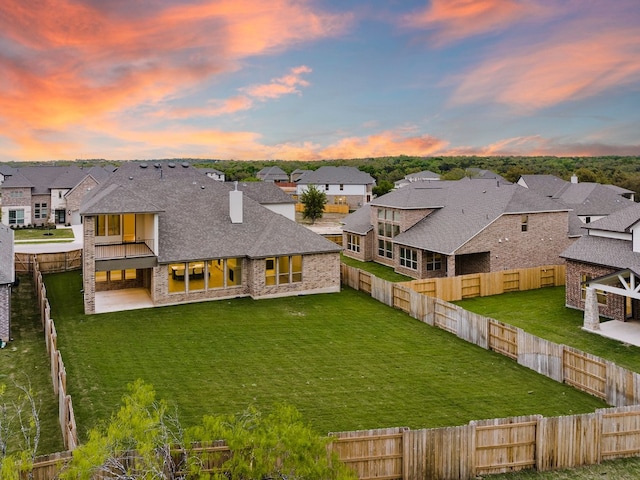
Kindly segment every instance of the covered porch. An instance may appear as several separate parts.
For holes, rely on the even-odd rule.
[[[95,313],[104,313],[128,310],[132,310],[146,308],[152,308],[154,305],[148,290],[145,288],[130,288],[126,289],[101,291],[95,293]]]

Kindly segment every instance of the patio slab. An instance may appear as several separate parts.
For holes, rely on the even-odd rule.
[[[625,322],[614,320],[599,323],[599,330],[583,329],[586,331],[593,333],[625,343],[636,346],[640,346],[640,322],[636,321],[629,321]]]
[[[127,310],[132,310],[144,308],[150,308],[154,306],[150,296],[147,290],[143,288],[133,288],[131,289],[116,290],[100,292],[96,292],[95,297],[95,313],[104,313]]]

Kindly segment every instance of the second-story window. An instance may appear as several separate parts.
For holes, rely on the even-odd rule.
[[[120,235],[120,215],[98,215],[96,219],[96,236],[116,236]]]
[[[527,215],[522,215],[521,218],[521,231],[524,232],[528,231],[528,222],[529,216]]]
[[[397,210],[381,208],[377,211],[378,223],[377,227],[378,239],[378,255],[382,257],[393,258],[393,246],[392,239],[400,233],[400,227],[399,223],[400,219],[400,214]]]

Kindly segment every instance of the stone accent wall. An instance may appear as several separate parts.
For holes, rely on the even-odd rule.
[[[614,272],[618,270],[610,267],[589,264],[566,260],[566,281],[565,292],[566,306],[582,310],[585,308],[585,303],[582,297],[582,275],[586,275],[592,278],[597,278]],[[606,293],[607,301],[606,305],[599,304],[599,312],[601,316],[621,321],[625,321],[625,304],[626,298],[615,294]]]
[[[2,207],[29,207],[31,204],[31,188],[8,188],[4,187],[2,190]],[[22,197],[15,198],[11,196],[11,192],[19,192],[22,191]],[[25,223],[29,223],[29,219],[25,218]]]
[[[490,252],[490,272],[503,270],[535,267],[537,266],[564,263],[559,256],[572,242],[568,237],[568,212],[552,212],[550,213],[528,213],[528,227],[526,233],[521,230],[522,223],[520,214],[503,215],[467,243],[457,250],[456,255],[486,252]],[[459,265],[460,269],[467,271],[466,267]]]
[[[10,327],[11,305],[11,289],[10,285],[0,285],[0,341],[8,342],[10,338]]]
[[[85,314],[91,314],[95,313],[95,226],[95,217],[85,216],[83,223],[84,240],[83,253],[83,279],[84,301],[84,308]]]

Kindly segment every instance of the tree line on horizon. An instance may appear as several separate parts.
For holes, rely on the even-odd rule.
[[[323,166],[352,166],[370,174],[379,186],[392,184],[410,174],[428,170],[440,175],[444,179],[455,180],[469,175],[467,169],[474,168],[491,171],[500,175],[510,182],[516,182],[523,174],[551,174],[568,181],[574,173],[581,182],[595,182],[603,184],[611,184],[640,193],[640,156],[605,156],[583,157],[531,156],[434,156],[430,157],[400,155],[402,156],[306,161],[264,160],[226,160],[191,158],[144,160],[150,162],[161,160],[186,161],[197,167],[206,168],[214,168],[224,173],[228,181],[248,181],[257,180],[257,174],[263,167],[278,166],[289,175],[295,170],[315,170]],[[70,161],[54,161],[55,165],[75,164],[79,166],[110,165],[118,165],[124,161],[114,161],[101,159]],[[22,162],[8,162],[5,164],[16,167],[23,166]]]

